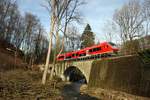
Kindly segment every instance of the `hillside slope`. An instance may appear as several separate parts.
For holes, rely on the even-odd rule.
[[[5,42],[7,41],[1,40],[0,41],[0,71],[5,70],[7,70],[20,67],[23,65],[24,65],[23,62],[22,58],[23,56],[23,52],[21,50],[17,50],[17,55],[15,60],[15,54],[14,50],[15,52],[15,48],[12,44]]]

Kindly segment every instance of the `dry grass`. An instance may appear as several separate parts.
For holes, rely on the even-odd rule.
[[[150,98],[144,97],[139,96],[130,94],[124,92],[111,90],[112,89],[107,90],[109,89],[105,90],[107,89],[97,88],[90,88],[92,89],[87,89],[80,92],[85,93],[95,97],[100,98],[100,100],[150,100]]]
[[[32,71],[16,70],[12,70],[14,71],[10,71],[3,73],[1,71],[0,76],[0,99],[5,100],[11,99],[12,100],[29,100],[44,99],[53,98],[57,98],[58,95],[60,95],[59,88],[57,85],[55,89],[54,88],[53,81],[49,82],[45,85],[42,85],[41,82],[42,73],[36,71]]]

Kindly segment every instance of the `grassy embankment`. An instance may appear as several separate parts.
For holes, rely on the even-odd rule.
[[[55,87],[56,81],[56,80],[49,82],[46,83],[46,85],[42,85],[41,82],[42,73],[35,71],[25,71],[20,69],[18,70],[13,70],[5,72],[0,72],[0,99],[5,100],[11,99],[18,100],[35,100],[39,98],[40,99],[46,99],[50,98],[55,100],[55,99],[59,98],[60,94],[60,90],[63,84],[57,84]]]

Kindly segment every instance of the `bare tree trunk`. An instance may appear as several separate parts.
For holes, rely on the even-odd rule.
[[[58,54],[59,56],[61,54],[64,48],[64,38],[63,36],[62,42],[62,46]]]
[[[59,55],[62,53],[64,45],[64,37],[63,37],[61,50],[58,52],[56,51],[58,50],[55,51],[53,64],[52,68],[49,79],[52,80],[54,73],[56,62],[57,53]],[[58,49],[57,47],[56,49]]]
[[[51,71],[49,79],[52,80],[54,73],[56,61],[56,59],[59,49],[59,32],[58,34],[59,30],[60,24],[61,23],[57,22],[57,28],[56,35],[56,39],[55,44],[56,42],[56,47],[54,53],[53,65]]]
[[[50,35],[50,39],[48,51],[46,61],[45,67],[42,79],[42,84],[45,84],[46,82],[46,78],[49,65],[50,56],[52,47],[52,38],[54,30],[54,25],[55,21],[54,20],[54,16],[52,14],[51,19],[51,26]]]
[[[59,46],[58,40],[59,41],[59,35],[58,32],[56,32],[56,49],[54,54],[54,61],[53,61],[53,64],[49,79],[51,80],[53,78],[53,75],[54,75],[55,65],[56,64],[56,57],[57,57],[57,54],[60,55],[62,52],[64,48],[63,47],[64,47],[64,38],[65,38],[66,28],[67,28],[67,23],[65,23],[64,36],[63,35],[62,46],[61,48],[60,51],[58,51],[59,50],[59,47],[58,46]],[[57,24],[58,25],[58,30],[59,30],[59,26],[61,25],[59,23]],[[57,49],[58,49],[58,50]],[[58,52],[57,52],[58,51]]]

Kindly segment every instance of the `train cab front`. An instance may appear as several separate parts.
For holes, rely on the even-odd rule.
[[[119,49],[118,49],[117,45],[112,42],[108,42],[109,44],[110,46],[111,44],[111,47],[114,53],[118,53]]]

